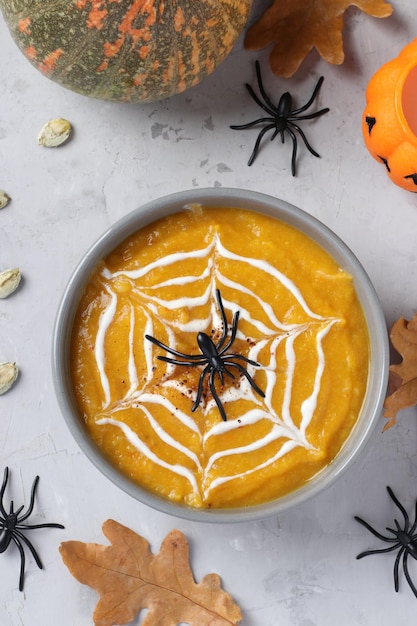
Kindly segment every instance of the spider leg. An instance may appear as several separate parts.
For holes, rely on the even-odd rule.
[[[405,550],[403,546],[398,553],[398,554],[395,561],[394,568],[394,581],[395,591],[398,592],[399,590],[399,566],[401,557]],[[404,558],[405,560],[406,555],[405,553]]]
[[[219,397],[216,391],[214,383],[214,375],[216,371],[217,370],[212,370],[210,374],[209,383],[210,390],[218,408],[223,421],[227,421],[227,417],[225,411],[225,410]]]
[[[201,355],[187,355],[175,350],[164,344],[155,338],[149,335],[145,335],[145,338],[153,343],[162,349],[176,356],[193,361],[201,359]],[[161,357],[157,357],[160,358],[163,360]]]
[[[316,112],[302,116],[299,116],[294,113],[296,112],[291,112],[289,116],[288,115],[288,120],[292,121],[293,119],[296,120],[301,121],[313,119],[318,117],[330,111],[331,110],[327,107]]]
[[[248,166],[251,166],[255,159],[258,153],[259,147],[264,135],[270,130],[274,128],[275,128],[275,122],[266,126],[259,132],[254,148],[250,157],[248,161]]]
[[[238,321],[239,321],[240,311],[236,311],[233,317],[231,329],[231,335],[226,345],[221,349],[226,338],[226,336],[222,337],[222,338],[217,347],[220,355],[224,354],[231,346],[234,342],[236,337]]]
[[[393,537],[387,537],[383,535],[377,531],[368,523],[364,520],[358,516],[354,516],[354,519],[362,525],[370,532],[375,536],[381,540],[387,542],[391,543],[392,542],[397,542],[397,538]]]
[[[393,501],[394,502],[401,512],[404,518],[405,526],[405,532],[408,532],[409,526],[409,517],[407,513],[407,512],[403,506],[399,501],[389,486],[387,486],[387,491]],[[395,519],[395,523],[398,525],[397,521]]]
[[[39,476],[36,476],[36,477],[33,483],[31,491],[30,502],[28,508],[26,512],[18,521],[21,522],[28,518],[31,514],[33,510],[35,499],[37,486],[39,481]]]
[[[23,510],[24,506],[25,505],[21,505],[14,513],[16,517],[16,519],[22,510]],[[13,505],[13,500],[11,503],[11,511],[12,513]],[[27,518],[25,517],[21,519],[23,519]]]
[[[291,170],[292,176],[295,176],[296,169],[296,165],[297,143],[297,139],[295,134],[292,130],[288,125],[286,129],[291,138],[293,142],[293,146],[291,162]]]
[[[247,363],[254,366],[259,367],[260,367],[260,364],[257,362],[248,358],[243,355],[237,354],[229,354],[227,355],[228,359],[233,358],[242,360]]]
[[[408,534],[408,528],[409,524],[407,522],[404,529],[401,529],[400,525],[397,519],[394,519],[395,527],[396,525],[396,530],[386,527],[386,531],[387,530],[398,536],[398,533],[401,533]]]
[[[270,109],[258,96],[252,87],[248,84],[245,85],[249,93],[253,99],[263,110],[271,115],[274,113],[273,109]]]
[[[0,491],[0,510],[1,514],[5,517],[8,515],[4,508],[3,502],[3,498],[8,480],[8,475],[9,471],[8,467],[5,467],[3,480],[2,485]]]
[[[408,555],[407,551],[404,555],[403,562],[403,568],[406,579],[411,589],[416,597],[417,597],[417,589],[413,582],[409,573],[407,561]]]
[[[218,288],[216,291],[216,297],[218,306],[222,319],[223,329],[221,337],[216,347],[217,351],[219,351],[225,340],[227,336],[228,328],[227,320],[222,300],[220,291]]]
[[[200,375],[198,387],[195,401],[191,409],[192,413],[196,410],[200,403],[202,394],[204,379],[210,369],[210,364],[208,364],[204,369]]]
[[[285,135],[284,131],[285,129],[280,127],[276,127],[276,128],[270,139],[271,142],[276,138],[278,134],[280,135],[281,139],[281,143],[284,144],[285,142]],[[276,121],[275,126],[277,126],[277,122]]]
[[[313,91],[312,95],[306,104],[295,110],[291,112],[293,116],[294,115],[300,113],[308,109],[314,101],[319,91],[324,80],[324,76],[321,76],[318,81]]]
[[[283,133],[281,129],[276,128],[270,139],[271,142],[275,139],[278,134],[280,133],[281,135],[282,142],[284,142],[283,139]]]
[[[179,360],[164,356],[158,356],[157,359],[161,361],[176,365],[188,366],[192,366],[192,367],[204,364],[205,361],[206,360],[199,356],[198,358],[199,360],[198,362],[197,359],[193,361]],[[184,355],[188,356],[189,359],[189,355]]]
[[[415,509],[415,520],[412,526],[409,531],[409,534],[412,535],[416,529],[417,527],[417,502],[416,500]]]
[[[17,537],[13,534],[12,538],[20,553],[21,563],[20,569],[19,584],[19,591],[23,591],[24,582],[25,560],[25,555],[23,547],[21,543]]]
[[[254,101],[267,113],[271,115],[275,115],[276,108],[266,95],[264,91],[262,85],[262,91],[259,86],[262,95],[265,99],[265,103],[260,99],[254,90],[250,85],[246,83],[245,86]]]
[[[267,94],[264,88],[260,67],[260,63],[256,60],[255,65],[256,73],[259,90],[264,99],[265,103],[264,105],[256,96],[256,94],[253,94],[254,99],[264,110],[273,114],[276,110],[276,107]]]
[[[273,117],[269,117],[267,118],[258,118],[257,120],[247,123],[240,125],[231,125],[230,128],[235,130],[239,130],[248,129],[257,125],[258,124],[265,123],[267,122],[274,123],[274,119]]]
[[[218,370],[213,370],[214,374],[217,371],[218,375],[222,385],[224,385],[224,374],[226,374],[230,378],[234,380],[235,378],[235,376],[228,370],[224,367],[222,370],[218,369]],[[227,361],[224,361],[225,366],[226,364],[230,365],[231,364]]]
[[[15,530],[13,534],[13,538],[20,543],[22,541],[26,544],[32,554],[33,557],[39,569],[43,569],[43,566],[39,556],[36,551],[33,545],[28,538],[24,536],[24,534],[17,530]]]
[[[19,523],[14,527],[17,529],[22,529],[20,530],[28,529],[51,528],[58,528],[63,529],[66,527],[61,524],[57,523],[46,523],[31,525],[23,524],[23,525]]]
[[[265,393],[261,390],[250,375],[245,368],[243,368],[240,364],[232,362],[233,361],[225,361],[225,365],[233,366],[238,369],[239,372],[244,375],[252,387],[261,397],[265,397]]]
[[[311,154],[312,154],[317,157],[321,157],[320,156],[312,147],[308,141],[305,134],[299,126],[299,125],[295,124],[292,122],[288,122],[288,126],[290,126],[296,130],[300,135],[303,140],[305,145]],[[289,129],[287,129],[288,131],[289,133]]]
[[[375,549],[362,552],[356,556],[356,559],[360,559],[367,556],[376,554],[383,553],[391,552],[401,547],[401,543],[397,543],[392,546],[388,548],[382,549]]]

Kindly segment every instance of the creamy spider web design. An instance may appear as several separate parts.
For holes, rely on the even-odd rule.
[[[260,259],[236,254],[225,248],[218,234],[214,233],[206,246],[192,251],[170,254],[144,266],[113,272],[105,265],[100,275],[106,292],[106,303],[100,315],[94,350],[95,361],[103,394],[103,407],[95,419],[97,426],[113,426],[137,451],[151,462],[185,479],[196,498],[205,502],[215,488],[240,478],[263,470],[296,448],[314,449],[308,438],[308,427],[314,417],[326,362],[323,341],[339,319],[323,317],[311,310],[294,282],[272,265]],[[171,348],[182,351],[179,346],[186,336],[193,354],[199,353],[195,338],[197,332],[215,329],[221,334],[221,320],[216,301],[216,289],[220,289],[227,318],[231,319],[235,311],[240,311],[237,341],[245,356],[259,363],[261,367],[247,366],[249,374],[255,378],[265,393],[265,399],[259,396],[243,376],[218,391],[227,414],[233,415],[234,405],[239,404],[239,419],[222,420],[209,393],[196,411],[212,420],[196,419],[196,414],[179,409],[175,397],[189,396],[190,410],[196,393],[184,380],[182,368],[165,362],[163,375],[155,374],[155,352],[165,354],[145,338],[145,334],[155,336]],[[112,330],[119,324],[127,324],[125,353],[127,378],[126,394],[114,394],[111,372],[106,359],[106,345]],[[303,391],[303,399],[293,406],[293,385],[300,355],[306,349],[314,365],[314,375]],[[169,452],[162,456],[141,435],[141,431],[124,420],[124,412],[133,410]],[[234,447],[223,444],[212,446],[213,442],[225,440],[237,429],[249,428],[260,422],[263,426],[258,437]],[[255,285],[268,283],[268,292],[281,294],[289,302],[283,319],[279,318],[273,306],[259,295]],[[169,415],[170,423],[178,424],[178,435],[161,424],[157,417],[161,411]],[[179,436],[185,430],[191,435],[194,445],[184,445]],[[160,269],[168,267],[171,278],[160,280]],[[235,459],[240,461],[225,473],[222,467]],[[252,457],[264,448],[265,454],[254,463]],[[137,354],[138,349],[141,355],[139,367]],[[196,315],[181,315],[191,311]],[[298,347],[304,345],[307,336],[307,348]]]

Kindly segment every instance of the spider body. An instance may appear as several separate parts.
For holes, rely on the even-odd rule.
[[[229,127],[234,130],[245,130],[259,125],[263,125],[256,140],[254,148],[248,162],[250,167],[257,156],[263,137],[272,130],[271,141],[279,134],[283,144],[285,140],[285,132],[290,136],[293,146],[291,162],[291,172],[295,177],[297,149],[298,145],[296,133],[300,136],[310,153],[316,157],[320,156],[312,147],[308,141],[305,134],[297,122],[314,119],[330,111],[327,107],[313,113],[303,114],[312,105],[318,94],[324,78],[320,76],[312,95],[306,104],[292,111],[292,95],[286,91],[280,98],[278,105],[274,104],[264,89],[259,62],[255,63],[258,87],[262,100],[249,84],[245,85],[252,98],[269,116],[263,117],[242,125],[233,125]]]
[[[200,331],[197,336],[197,342],[198,344],[204,359],[207,360],[207,367],[217,372],[223,385],[224,379],[224,373],[233,379],[234,377],[226,368],[225,363],[223,359],[222,352],[219,353],[219,348],[215,345],[210,336]]]
[[[222,385],[224,384],[224,376],[234,379],[234,375],[228,368],[234,367],[247,379],[254,390],[261,396],[265,395],[241,363],[235,362],[240,360],[248,364],[259,367],[258,363],[242,355],[228,352],[235,340],[238,326],[239,310],[233,316],[230,338],[227,341],[228,325],[221,297],[220,291],[216,290],[217,301],[222,320],[222,334],[216,345],[209,335],[203,332],[197,333],[197,342],[202,354],[190,355],[179,352],[162,343],[150,335],[145,336],[148,340],[169,353],[179,358],[175,359],[167,356],[158,356],[158,360],[181,366],[205,366],[200,376],[195,400],[191,410],[195,412],[201,401],[205,378],[209,376],[209,388],[223,420],[227,421],[226,413],[215,387],[215,376],[218,376]]]
[[[31,515],[34,505],[39,476],[36,477],[32,485],[30,501],[27,511],[22,515],[20,515],[24,508],[24,504],[14,512],[14,504],[12,500],[7,514],[3,502],[4,495],[8,480],[9,472],[8,467],[5,467],[3,482],[0,491],[0,554],[5,552],[13,541],[20,553],[21,562],[19,582],[19,590],[22,591],[24,585],[25,555],[24,546],[26,545],[29,549],[36,563],[41,570],[43,568],[42,563],[31,541],[24,535],[24,531],[34,529],[49,527],[59,528],[63,529],[64,525],[53,523],[48,523],[33,525],[23,523]]]
[[[392,544],[390,547],[365,551],[355,557],[359,559],[372,554],[391,552],[398,550],[394,566],[394,579],[395,591],[399,592],[399,567],[402,558],[402,563],[405,577],[413,593],[417,598],[417,589],[411,578],[408,567],[408,555],[417,560],[417,500],[415,506],[415,518],[412,525],[406,511],[394,494],[391,488],[387,487],[388,493],[403,515],[404,523],[402,528],[397,520],[394,519],[395,529],[387,527],[386,530],[392,534],[392,536],[386,536],[380,533],[359,517],[355,516],[355,520],[361,524],[375,536],[384,542]]]
[[[292,98],[291,94],[289,92],[285,92],[281,97],[279,101],[276,114],[277,128],[279,127],[280,132],[285,130],[285,120],[287,120],[291,114]]]

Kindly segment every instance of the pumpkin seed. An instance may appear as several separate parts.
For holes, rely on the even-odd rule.
[[[6,192],[0,189],[0,209],[4,208],[9,202],[11,198],[10,197]]]
[[[16,380],[18,376],[18,369],[15,363],[9,362],[0,363],[0,395],[6,393],[12,386]]]
[[[58,147],[68,140],[72,131],[72,126],[68,120],[61,118],[57,118],[48,122],[43,126],[38,135],[38,144],[47,147]]]
[[[0,298],[5,298],[12,294],[17,288],[20,282],[21,278],[21,271],[17,268],[13,268],[15,269],[10,269],[0,272]]]

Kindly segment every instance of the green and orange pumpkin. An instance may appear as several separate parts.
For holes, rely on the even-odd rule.
[[[373,76],[369,82],[366,93],[366,105],[362,119],[362,127],[365,143],[370,153],[375,159],[384,164],[389,177],[395,184],[409,191],[417,192],[417,109],[416,105],[417,99],[417,38],[404,48],[399,55],[382,66]]]
[[[129,102],[144,102],[167,98],[197,84],[212,72],[228,55],[245,26],[253,0],[4,0],[0,0],[0,7],[11,34],[20,49],[33,65],[50,79],[76,92],[99,99]]]

